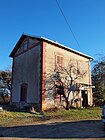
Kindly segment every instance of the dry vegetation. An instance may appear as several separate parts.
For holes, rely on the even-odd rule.
[[[28,124],[32,124],[30,123],[35,124],[37,122],[44,122],[48,120],[51,121],[49,120],[54,121],[52,120],[61,121],[66,121],[83,120],[97,120],[101,119],[101,108],[91,108],[87,109],[79,109],[63,110],[52,110],[44,112],[44,113],[42,116],[41,114],[36,112],[36,113],[21,112],[17,112],[7,111],[0,112],[0,126],[9,126],[13,125]]]

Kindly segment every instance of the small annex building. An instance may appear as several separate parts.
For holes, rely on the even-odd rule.
[[[64,106],[65,106],[65,100],[66,98],[71,106],[79,107],[83,107],[92,106],[93,102],[92,90],[91,73],[90,63],[93,58],[87,55],[67,47],[56,42],[43,37],[38,37],[30,35],[24,34],[20,37],[20,38],[10,55],[13,59],[12,74],[12,90],[11,102],[18,107],[22,107],[33,106],[42,110],[44,110],[55,107]],[[62,89],[65,95],[65,98],[60,93],[61,88]],[[60,80],[62,83],[62,88],[59,83]]]

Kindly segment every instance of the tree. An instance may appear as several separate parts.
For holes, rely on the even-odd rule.
[[[10,101],[10,96],[11,86],[11,82],[12,74],[11,69],[6,69],[8,70],[0,71],[0,105],[2,103],[6,104],[4,103],[9,103]]]
[[[77,81],[81,80],[80,79],[84,78],[85,74],[86,76],[87,71],[84,70],[80,70],[82,69],[78,66],[77,65],[77,61],[73,59],[69,61],[67,65],[67,67],[63,67],[60,65],[57,66],[59,67],[56,67],[55,71],[51,73],[47,74],[46,86],[48,91],[53,89],[54,93],[56,94],[63,95],[63,99],[64,98],[66,103],[66,107],[64,108],[69,109],[69,104],[72,106],[74,100],[78,93],[78,91],[76,95],[74,95],[74,96],[70,104],[69,100],[69,98],[71,91],[74,94]],[[61,96],[59,97],[61,98]],[[61,101],[61,99],[59,100]]]
[[[94,64],[92,72],[92,83],[95,87],[95,89],[93,89],[93,98],[94,104],[98,105],[103,102],[104,99],[105,101],[105,57],[101,57],[99,60],[94,62]]]
[[[4,71],[0,71],[0,87],[6,87],[10,89],[11,88],[11,84],[12,72],[10,70],[6,70]]]

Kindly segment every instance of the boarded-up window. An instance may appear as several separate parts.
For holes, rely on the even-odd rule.
[[[59,54],[55,55],[55,69],[57,70],[61,70],[63,67],[63,60],[64,62],[63,57],[62,55],[57,55]]]
[[[24,82],[21,86],[21,92],[20,101],[24,101],[25,103],[27,100],[27,89],[28,85],[25,83]]]

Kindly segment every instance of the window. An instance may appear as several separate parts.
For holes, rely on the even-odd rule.
[[[56,70],[61,70],[63,67],[63,57],[64,56],[60,55],[57,54],[55,58],[56,58],[55,63]]]
[[[84,73],[84,69],[85,69],[83,61],[79,60],[77,62],[77,73],[80,74]]]
[[[21,86],[21,92],[20,101],[24,101],[25,103],[27,100],[27,89],[28,85],[25,83],[24,82]]]
[[[28,40],[25,40],[23,43],[23,50],[26,50],[28,47]]]

